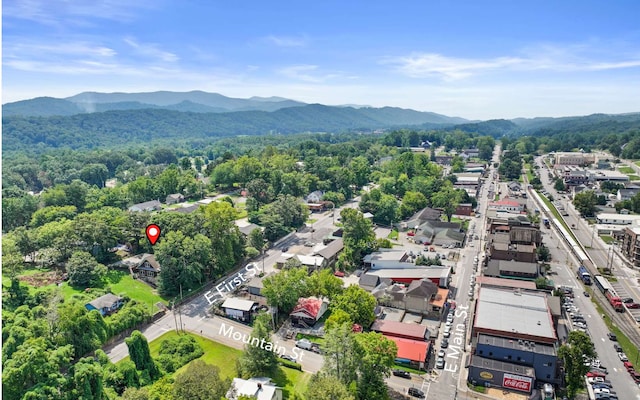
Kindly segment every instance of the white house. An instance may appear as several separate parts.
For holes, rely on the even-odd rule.
[[[225,397],[230,400],[235,400],[244,395],[257,400],[283,400],[282,388],[273,385],[270,378],[251,378],[247,380],[239,378],[234,378],[231,387]]]

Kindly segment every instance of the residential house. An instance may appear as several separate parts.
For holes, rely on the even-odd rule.
[[[380,277],[376,275],[373,275],[365,273],[360,276],[358,285],[363,289],[370,292],[377,287],[380,283]]]
[[[179,203],[184,201],[184,195],[177,193],[175,194],[171,194],[166,197],[166,204],[169,205]]]
[[[324,259],[324,266],[330,267],[334,265],[339,255],[344,248],[344,243],[342,237],[331,242],[323,248],[315,252],[315,255],[320,256]]]
[[[247,380],[239,378],[233,378],[231,387],[224,398],[231,400],[236,400],[242,396],[256,400],[283,400],[283,395],[282,388],[273,385],[270,378],[251,378]]]
[[[427,221],[415,229],[417,238],[424,237],[425,239],[422,243],[429,244],[443,245],[446,244],[452,244],[460,248],[464,242],[464,233],[460,231],[460,223],[454,223],[439,221]],[[413,241],[416,241],[415,236]]]
[[[253,230],[258,229],[262,231],[264,229],[263,228],[255,224],[251,223],[242,223],[238,220],[234,221],[238,227],[240,232],[246,237],[248,237]]]
[[[93,310],[98,310],[102,316],[106,316],[111,314],[117,311],[125,303],[123,298],[110,293],[108,293],[99,297],[86,304],[85,303],[85,308],[90,311]]]
[[[328,303],[324,300],[313,297],[307,298],[300,298],[290,315],[292,324],[310,327],[314,326],[319,319],[324,315],[328,308]]]
[[[130,273],[134,279],[139,279],[151,284],[154,286],[157,284],[157,278],[161,271],[161,267],[153,254],[145,253],[127,258],[116,264],[116,266],[123,266],[129,269]]]
[[[617,193],[616,198],[619,201],[629,200],[636,196],[640,191],[640,187],[639,187],[635,185],[630,185],[625,188],[621,189],[618,189]]]
[[[446,306],[449,290],[439,287],[427,279],[413,281],[408,287],[403,285],[395,284],[390,284],[384,281],[373,290],[372,294],[377,300],[380,305],[396,308],[410,312],[413,312],[435,318],[440,318]]]
[[[227,317],[238,320],[244,322],[250,322],[252,318],[252,314],[255,309],[258,305],[258,303],[253,301],[236,298],[227,298],[224,302],[221,307],[225,313]]]
[[[154,211],[161,210],[162,207],[161,203],[157,200],[151,200],[153,201],[142,202],[144,203],[135,204],[127,209],[129,210],[127,211],[134,212],[150,212]]]
[[[189,214],[198,210],[200,206],[199,204],[190,204],[186,205],[186,204],[181,207],[172,208],[168,208],[164,210],[167,212],[174,212],[184,214]]]
[[[405,230],[410,229],[414,229],[428,221],[439,221],[443,213],[443,210],[434,209],[429,207],[425,207],[425,208],[417,212],[405,222],[399,223],[399,228]]]
[[[320,190],[316,190],[308,194],[305,200],[306,200],[307,203],[320,203],[322,200],[323,195],[324,197],[324,192]]]
[[[451,165],[453,157],[454,156],[450,156],[436,155],[435,158],[436,159],[435,162],[440,165],[444,165],[446,166]]]

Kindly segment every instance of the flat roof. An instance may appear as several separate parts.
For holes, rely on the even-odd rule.
[[[533,368],[517,364],[507,362],[503,361],[494,360],[482,357],[476,355],[472,355],[469,366],[478,368],[482,368],[524,376],[534,378],[535,380],[535,372]]]
[[[497,266],[499,271],[518,272],[523,273],[534,274],[538,273],[538,263],[531,263],[515,261],[499,260],[490,260],[487,267],[491,268]]]
[[[423,340],[426,336],[427,330],[426,326],[414,323],[412,324],[395,321],[376,319],[370,329],[374,331],[393,336],[412,337]]]
[[[484,276],[479,276],[476,280],[480,285],[485,286],[507,287],[516,288],[535,290],[537,289],[535,283],[536,282],[518,280]]]
[[[256,303],[252,301],[235,298],[227,298],[221,307],[226,308],[234,309],[244,311],[250,311],[251,309]]]
[[[498,347],[519,350],[537,353],[537,354],[550,355],[554,356],[557,355],[556,348],[551,345],[543,343],[537,343],[530,341],[512,339],[479,333],[477,343],[480,344],[486,344]]]
[[[398,349],[397,354],[397,358],[402,359],[406,359],[419,362],[424,362],[428,353],[429,347],[429,342],[413,340],[409,339],[399,338],[391,336],[383,335],[386,338],[396,343]]]
[[[495,332],[503,332],[507,335],[512,334],[529,335],[552,340],[557,340],[545,294],[520,290],[511,290],[484,286],[480,288],[477,302],[474,329],[483,329]]]
[[[402,259],[405,255],[407,251],[401,250],[397,251],[380,251],[376,252],[366,255],[363,259],[364,262],[383,261],[398,261]]]
[[[369,270],[367,274],[379,276],[381,279],[390,278],[409,278],[422,279],[441,278],[449,276],[451,268],[449,267],[442,268],[406,269],[383,269]]]
[[[596,215],[596,218],[600,220],[601,219],[609,219],[626,220],[631,221],[638,220],[640,219],[640,215],[626,214],[605,213],[601,213]]]

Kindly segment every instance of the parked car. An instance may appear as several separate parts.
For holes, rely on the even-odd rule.
[[[622,352],[622,349],[620,345],[616,343],[615,342],[613,346],[615,350],[615,351],[619,353],[620,352]]]
[[[602,377],[588,377],[587,379],[588,383],[592,384],[595,383],[602,383],[604,382],[604,378]]]
[[[424,392],[419,389],[412,387],[408,389],[408,394],[413,397],[420,398],[425,398]]]
[[[441,348],[447,348],[449,343],[448,342],[448,338],[447,340],[446,338],[441,341]]]
[[[411,376],[409,372],[402,370],[398,369],[394,369],[392,372],[394,376],[403,377],[401,378],[411,379]]]
[[[640,304],[638,303],[631,303],[629,304],[625,304],[628,309],[636,309],[640,308]]]
[[[594,383],[596,384],[592,384],[592,388],[595,389],[600,389],[605,388],[609,389],[612,387],[607,383]]]
[[[599,377],[603,378],[607,375],[605,373],[597,370],[594,370],[592,369],[585,375],[589,378]],[[591,381],[590,383],[592,383]]]
[[[623,361],[628,361],[628,359],[625,353],[621,352],[618,353],[618,357],[621,361],[625,362]]]
[[[446,353],[444,350],[439,350],[437,354],[437,357],[440,358],[442,357],[443,358],[445,357]]]
[[[337,277],[343,278],[345,275],[345,273],[341,271],[335,271],[334,274]]]
[[[585,297],[590,297],[590,296],[588,292],[584,291],[583,294]]]
[[[280,358],[291,362],[293,363],[297,363],[297,360],[290,356],[286,355],[281,355]]]
[[[437,369],[444,369],[445,363],[445,361],[443,357],[438,357],[435,365]]]
[[[632,363],[628,361],[624,361],[626,362],[623,362],[623,365],[627,371],[635,370],[634,369],[634,367]]]
[[[607,335],[608,338],[612,341],[617,341],[617,336],[613,333],[609,332]]]
[[[623,298],[623,303],[635,303],[634,299],[629,297],[624,299]]]

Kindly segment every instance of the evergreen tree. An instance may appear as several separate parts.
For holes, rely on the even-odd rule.
[[[278,362],[276,354],[272,348],[270,331],[269,327],[270,323],[270,318],[268,314],[264,313],[256,317],[251,335],[250,342],[245,345],[244,353],[239,360],[238,367],[239,369],[238,374],[244,378],[249,378],[259,376],[270,376],[278,367]]]
[[[125,341],[128,347],[131,360],[135,363],[137,370],[148,372],[150,380],[155,380],[160,376],[160,372],[151,356],[147,340],[140,331],[136,330]]]

